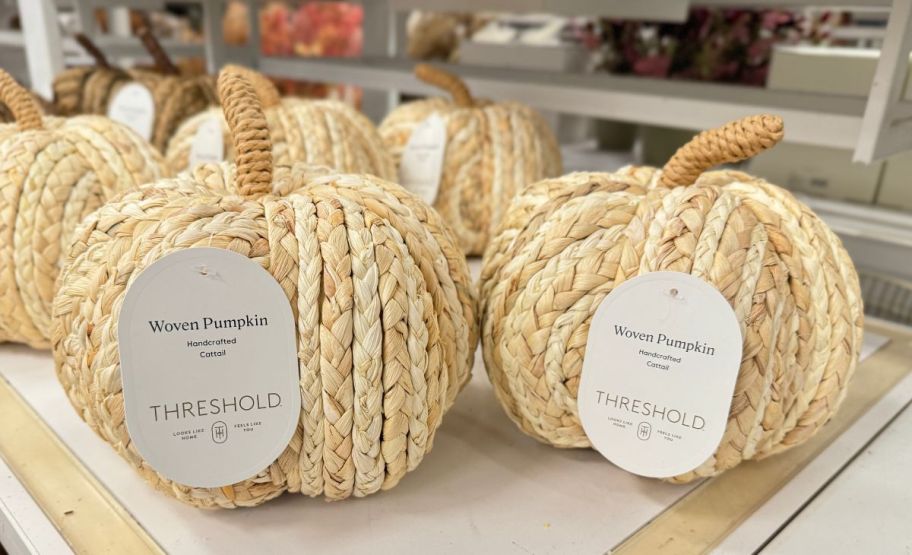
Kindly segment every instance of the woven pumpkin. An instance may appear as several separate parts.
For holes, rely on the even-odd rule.
[[[380,133],[398,167],[404,150],[415,128],[434,113],[439,114],[445,120],[447,139],[438,194],[434,206],[453,228],[464,251],[471,256],[483,253],[490,235],[514,194],[528,183],[560,174],[562,166],[560,152],[554,135],[542,117],[531,108],[514,102],[495,103],[472,98],[464,82],[456,76],[425,64],[418,64],[414,71],[420,79],[450,92],[454,99],[430,98],[405,104],[392,111],[379,127]]]
[[[79,67],[66,70],[56,77],[53,85],[55,108],[60,115],[89,114],[105,114],[118,91],[128,83],[137,82],[149,89],[154,103],[154,121],[149,142],[162,152],[176,129],[183,121],[217,102],[213,78],[203,75],[183,76],[152,33],[148,24],[138,28],[138,35],[155,62],[155,70],[139,69],[126,71],[111,67],[101,51],[85,35],[76,35],[79,42],[93,57],[96,63],[95,67]]]
[[[278,165],[290,165],[296,162],[327,166],[342,172],[373,174],[386,179],[393,179],[395,172],[392,160],[386,150],[375,127],[366,117],[343,102],[328,100],[282,99],[277,89],[265,76],[250,70],[245,70],[263,104],[273,146],[273,160]],[[215,117],[221,122],[226,160],[233,160],[235,156],[225,120],[220,108],[213,108],[188,119],[175,133],[168,146],[165,160],[175,173],[189,169],[192,144],[201,124]]]
[[[67,119],[43,117],[32,95],[20,86],[5,72],[0,71],[0,98],[15,116],[16,123],[0,125],[0,340],[26,343],[37,348],[48,348],[50,333],[50,311],[61,260],[61,251],[68,242],[81,219],[115,194],[128,188],[161,178],[165,174],[161,156],[126,127],[100,116],[80,116]]]
[[[441,418],[469,377],[477,332],[467,266],[439,215],[397,185],[369,175],[336,174],[325,168],[299,165],[293,168],[273,166],[267,123],[253,88],[240,72],[229,66],[219,76],[220,94],[238,156],[235,164],[204,164],[189,172],[124,195],[91,215],[76,238],[56,301],[54,351],[59,378],[77,411],[106,440],[159,489],[187,503],[203,507],[255,506],[286,491],[335,499],[367,495],[396,485],[406,472],[415,468],[429,449]],[[302,409],[298,428],[284,454],[261,473],[242,482],[220,488],[194,488],[170,482],[143,461],[130,439],[124,422],[116,323],[125,293],[143,269],[167,254],[197,246],[229,249],[254,259],[276,278],[288,296],[296,317]]]
[[[662,170],[632,166],[613,173],[576,173],[531,185],[515,199],[485,257],[481,281],[483,348],[490,379],[507,413],[530,436],[559,447],[587,447],[591,445],[580,424],[576,400],[589,327],[597,306],[612,290],[627,279],[655,271],[687,272],[715,286],[731,305],[742,328],[743,355],[725,433],[713,457],[691,473],[673,478],[681,482],[722,472],[745,460],[760,458],[802,443],[824,425],[843,399],[861,347],[863,313],[857,275],[837,236],[808,208],[783,189],[737,170],[705,171],[716,165],[745,159],[775,144],[782,136],[781,118],[757,115],[699,135],[675,154]]]

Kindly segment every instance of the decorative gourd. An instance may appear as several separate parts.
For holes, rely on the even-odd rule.
[[[402,188],[374,176],[332,173],[330,169],[298,165],[293,168],[273,166],[267,122],[252,86],[236,68],[226,67],[219,76],[219,89],[237,155],[236,164],[203,164],[189,172],[124,195],[87,219],[74,243],[55,304],[54,351],[59,377],[77,411],[106,440],[159,489],[190,504],[205,507],[255,506],[286,491],[334,499],[367,495],[392,486],[419,463],[430,447],[441,418],[469,377],[477,333],[467,265],[440,216]],[[287,294],[296,318],[302,401],[300,425],[284,454],[261,473],[240,483],[220,488],[193,488],[170,482],[145,463],[131,442],[125,425],[116,328],[125,292],[142,270],[165,255],[197,246],[228,249],[250,257],[274,275]]]
[[[183,76],[151,32],[147,21],[137,29],[138,35],[146,49],[152,56],[155,63],[155,71],[140,69],[126,71],[111,67],[101,51],[85,35],[77,35],[77,39],[83,47],[95,60],[96,66],[71,68],[58,75],[54,82],[54,104],[58,113],[62,115],[87,114],[105,114],[111,102],[121,88],[130,82],[138,82],[149,89],[154,103],[154,120],[149,142],[162,152],[176,129],[184,120],[217,102],[213,78],[205,75]]]
[[[426,64],[418,64],[414,73],[421,79],[451,93],[453,99],[431,98],[408,103],[393,110],[381,124],[379,131],[398,168],[404,151],[415,128],[433,114],[438,114],[445,120],[447,140],[438,194],[434,206],[454,230],[466,255],[478,255],[483,252],[490,235],[514,194],[527,184],[560,174],[562,167],[560,151],[553,133],[540,115],[529,107],[513,102],[496,103],[472,98],[464,82],[456,76]]]
[[[331,100],[309,100],[293,98],[281,98],[277,89],[265,76],[250,70],[244,70],[247,77],[254,85],[263,104],[273,146],[273,160],[278,165],[290,165],[296,162],[327,166],[341,172],[374,174],[385,179],[392,179],[396,176],[393,163],[375,127],[366,117],[343,102]],[[180,126],[169,143],[166,155],[167,164],[175,173],[189,169],[192,144],[201,125],[212,118],[218,118],[222,127],[225,158],[232,161],[235,156],[225,120],[220,108],[211,108],[189,119]]]
[[[784,134],[780,117],[756,115],[698,135],[675,154],[662,170],[631,166],[614,173],[576,173],[530,185],[514,200],[486,254],[481,281],[483,350],[489,376],[507,413],[530,436],[559,447],[587,447],[591,445],[580,424],[576,400],[589,327],[597,306],[615,287],[630,278],[657,270],[691,273],[718,288],[731,305],[741,325],[744,351],[726,430],[715,455],[691,473],[673,478],[681,482],[722,472],[746,460],[764,457],[801,443],[813,435],[839,407],[855,367],[861,343],[863,314],[857,274],[837,236],[808,208],[784,190],[757,177],[730,170],[705,172],[715,165],[746,159],[774,145]]]
[[[4,72],[0,71],[0,99],[14,115],[16,123],[0,125],[0,340],[26,343],[37,348],[48,348],[50,333],[50,311],[60,266],[61,250],[68,242],[81,219],[119,191],[164,177],[165,171],[160,155],[132,131],[106,118],[98,116],[80,116],[67,119],[43,117],[33,96]]]

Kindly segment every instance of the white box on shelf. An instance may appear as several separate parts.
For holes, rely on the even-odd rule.
[[[883,175],[877,197],[876,203],[888,207],[912,211],[912,154],[906,153],[891,157],[885,161]]]

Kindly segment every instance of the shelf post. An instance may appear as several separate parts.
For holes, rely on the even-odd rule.
[[[61,47],[61,37],[57,19],[57,11],[54,0],[19,0],[18,4],[25,46],[25,50],[31,88],[46,98],[52,97],[52,85],[55,75],[63,70],[63,55]]]

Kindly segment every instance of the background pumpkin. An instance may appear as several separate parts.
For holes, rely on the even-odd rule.
[[[16,123],[0,125],[0,341],[22,342],[37,348],[48,348],[50,333],[50,310],[60,265],[61,251],[82,218],[116,193],[164,176],[164,166],[160,155],[132,131],[106,118],[98,116],[80,116],[67,119],[43,117],[33,96],[4,72],[0,71],[0,97],[15,116]]]
[[[96,60],[95,67],[79,67],[66,70],[56,77],[53,85],[56,111],[62,115],[87,114],[106,114],[111,102],[122,87],[131,82],[137,82],[148,88],[152,96],[155,110],[152,132],[149,141],[162,153],[177,128],[184,120],[217,102],[213,78],[205,75],[182,75],[152,33],[150,23],[146,20],[136,31],[146,49],[153,57],[156,69],[135,69],[127,71],[111,67],[101,51],[85,35],[76,35],[80,43]]]
[[[257,505],[288,490],[333,499],[366,495],[395,485],[408,470],[414,469],[429,449],[442,416],[469,377],[477,333],[467,265],[440,216],[397,185],[369,175],[344,175],[309,166],[273,167],[266,120],[252,86],[236,68],[227,67],[219,77],[219,87],[237,153],[237,164],[203,164],[191,172],[130,192],[90,216],[76,238],[55,304],[54,353],[60,380],[78,413],[155,487],[192,505],[230,507]],[[131,443],[124,420],[116,330],[119,312],[127,287],[145,267],[168,253],[197,246],[224,248],[250,257],[274,275],[286,292],[296,315],[303,408],[299,427],[284,455],[257,476],[223,488],[193,488],[169,482],[144,462]],[[323,410],[324,402],[337,410]]]
[[[282,99],[277,89],[265,76],[251,70],[244,70],[247,77],[252,81],[263,104],[273,146],[273,159],[277,165],[290,165],[296,162],[328,166],[342,172],[367,173],[392,180],[395,175],[393,164],[376,129],[366,117],[343,102],[331,100]],[[221,123],[226,160],[233,160],[235,156],[224,116],[220,108],[212,108],[189,119],[180,126],[169,143],[166,156],[167,163],[175,173],[189,169],[192,143],[201,125],[211,118],[217,118]]]
[[[742,327],[744,353],[725,434],[714,456],[692,472],[673,479],[680,482],[713,475],[749,459],[760,458],[797,445],[812,436],[838,408],[855,367],[861,345],[863,316],[857,274],[838,238],[812,211],[784,190],[761,179],[734,170],[703,172],[717,164],[745,159],[775,144],[782,136],[782,121],[776,117],[757,115],[699,135],[675,154],[662,170],[632,166],[613,173],[577,173],[533,184],[515,199],[485,257],[481,281],[483,346],[490,379],[507,413],[529,435],[558,447],[586,447],[590,445],[579,421],[576,399],[590,322],[600,301],[625,279],[660,270],[687,272],[716,286],[732,306]]]
[[[470,255],[482,254],[492,232],[513,195],[525,185],[546,177],[560,175],[562,168],[560,152],[556,139],[547,124],[537,112],[527,106],[513,102],[498,103],[472,98],[464,82],[456,76],[426,64],[418,64],[414,70],[418,77],[451,93],[453,99],[432,98],[406,103],[392,111],[379,126],[380,133],[398,168],[404,150],[415,128],[434,113],[440,114],[446,123],[447,141],[439,190],[434,206],[453,228],[464,251]]]

